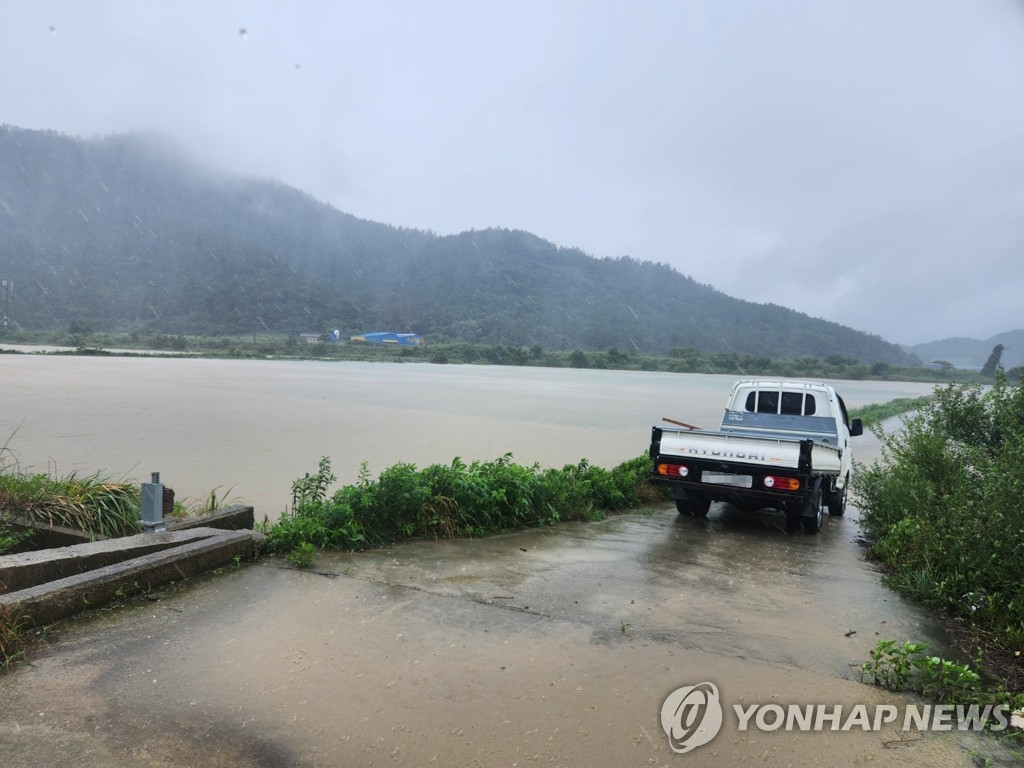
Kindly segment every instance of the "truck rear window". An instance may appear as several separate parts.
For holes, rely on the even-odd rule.
[[[749,412],[764,413],[780,413],[788,415],[814,415],[816,408],[815,398],[812,394],[801,392],[781,391],[753,391],[748,394],[745,404],[745,410]]]

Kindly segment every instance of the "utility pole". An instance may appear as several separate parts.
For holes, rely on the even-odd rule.
[[[14,286],[14,281],[3,279],[0,283],[0,290],[3,290],[4,298],[3,334],[6,335],[8,329],[9,319],[10,296]]]

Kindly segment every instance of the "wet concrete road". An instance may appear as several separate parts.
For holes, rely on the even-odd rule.
[[[320,555],[310,571],[298,571],[275,559],[201,581],[170,595],[73,622],[51,647],[34,654],[33,663],[0,680],[0,752],[3,766],[279,766],[439,765],[454,766],[807,765],[968,766],[984,755],[995,765],[1015,764],[983,738],[971,733],[861,732],[740,731],[731,704],[904,704],[909,700],[859,683],[856,667],[880,638],[923,640],[942,650],[945,637],[923,614],[880,587],[878,575],[862,561],[852,517],[828,519],[819,537],[786,534],[781,516],[745,515],[717,504],[707,521],[679,517],[671,507],[477,541],[419,542],[366,553]],[[718,738],[687,755],[673,754],[659,722],[661,703],[675,687],[706,681],[718,684],[727,711]]]

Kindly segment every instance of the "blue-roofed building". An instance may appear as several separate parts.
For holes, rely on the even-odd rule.
[[[411,333],[381,332],[371,332],[350,337],[350,341],[367,343],[377,345],[422,346],[426,343],[423,338],[417,334]]]

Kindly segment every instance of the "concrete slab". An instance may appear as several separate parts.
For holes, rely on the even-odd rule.
[[[176,531],[203,527],[230,530],[254,529],[254,508],[250,505],[235,504],[227,506],[204,515],[194,516],[183,518],[166,518],[168,530]]]
[[[175,536],[164,534],[137,535],[118,539],[111,539],[15,554],[0,557],[0,595],[19,591],[37,585],[85,573],[89,571],[181,545],[195,539],[195,536],[181,535]]]
[[[0,596],[0,604],[20,615],[27,615],[38,625],[48,624],[83,610],[97,607],[124,595],[145,591],[166,583],[183,579],[241,560],[251,559],[258,548],[259,534],[248,530],[228,531],[210,528],[140,535],[78,545],[40,552],[0,557],[0,582],[19,587]],[[34,579],[46,579],[29,586],[24,586]],[[54,578],[46,578],[46,567]]]

